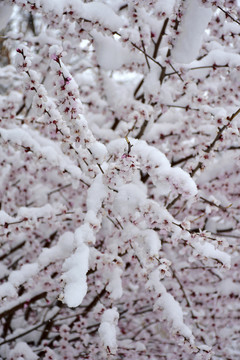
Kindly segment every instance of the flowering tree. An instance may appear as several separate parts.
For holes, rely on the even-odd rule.
[[[240,187],[239,128],[240,8],[235,0],[130,0],[99,1],[63,0],[3,0],[0,4],[1,55],[0,84],[0,184],[1,200],[0,221],[1,317],[0,355],[2,359],[48,360],[63,359],[239,359],[240,306],[239,247],[239,197]]]

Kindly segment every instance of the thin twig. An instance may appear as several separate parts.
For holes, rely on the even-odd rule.
[[[226,17],[232,18],[230,19],[232,20],[238,24],[240,25],[240,22],[231,15],[229,15],[231,14],[222,8],[223,7],[217,6],[221,11],[225,13]]]
[[[208,154],[214,147],[217,141],[221,138],[222,134],[227,127],[229,126],[232,121],[240,112],[240,107],[236,112],[232,114],[230,118],[228,117],[227,116],[228,123],[223,126],[220,128],[219,128],[217,133],[213,141],[209,144],[205,150],[203,150],[204,152]],[[195,168],[194,168],[190,174],[191,177],[193,177],[197,171],[198,170],[201,168],[202,168],[203,164],[202,161],[199,161]]]
[[[132,42],[131,43],[132,45],[141,52],[152,61],[159,66],[160,66],[161,69],[165,68],[162,66],[164,65],[162,65],[151,56],[145,52],[145,51],[140,48],[135,44]]]

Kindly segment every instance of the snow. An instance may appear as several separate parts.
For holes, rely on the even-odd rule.
[[[74,238],[74,234],[71,232],[66,232],[60,236],[58,242],[55,246],[53,246],[50,248],[44,248],[39,256],[39,257],[38,261],[41,266],[46,266],[52,262],[55,262],[61,259],[63,259],[71,254],[73,250]]]
[[[5,297],[13,297],[17,296],[17,292],[14,286],[10,283],[7,282],[0,285],[0,297],[1,299]]]
[[[63,12],[64,7],[66,3],[66,1],[64,0],[50,0],[52,1],[45,0],[42,0],[38,1],[38,6],[42,6],[45,12],[53,12],[59,15],[60,16]]]
[[[8,179],[9,174],[10,176],[11,166],[9,164],[7,165],[6,166],[1,168],[0,186],[0,188],[3,188],[5,185]],[[1,219],[1,214],[0,217]]]
[[[1,317],[6,312],[19,305],[29,301],[31,298],[39,295],[42,294],[43,290],[40,288],[36,287],[35,289],[27,292],[22,295],[17,297],[18,298],[10,301],[8,301],[3,305],[1,305],[0,314]]]
[[[8,215],[4,210],[0,210],[0,224],[3,225],[6,223],[9,223],[17,221],[15,220],[17,219],[13,217]]]
[[[192,243],[192,245],[197,252],[203,256],[209,258],[215,259],[222,263],[226,268],[230,269],[231,263],[231,256],[226,253],[215,248],[213,244],[205,242],[206,243],[202,243],[198,242],[196,243]]]
[[[154,230],[150,229],[145,229],[147,230],[142,231],[142,235],[144,239],[145,243],[145,245],[150,256],[158,256],[159,252],[159,251],[161,248],[161,243],[158,234]]]
[[[183,312],[181,306],[167,290],[161,281],[161,274],[160,269],[156,269],[149,275],[149,279],[146,285],[149,289],[154,289],[159,295],[154,305],[154,311],[158,310],[158,309],[162,311],[165,319],[171,324],[173,331],[178,333],[188,339],[190,343],[194,343],[194,338],[191,330],[188,326],[184,324],[183,317]]]
[[[43,217],[48,218],[52,216],[54,211],[51,205],[49,204],[47,204],[41,207],[20,207],[18,211],[18,216],[20,217],[27,218],[29,221],[30,219],[35,221],[39,218]]]
[[[130,141],[133,145],[132,149],[132,153],[136,155],[142,164],[144,172],[144,165],[146,168],[146,172],[148,172],[151,177],[151,179],[154,184],[158,189],[159,194],[166,194],[170,191],[171,187],[179,193],[184,194],[185,197],[190,198],[197,194],[197,187],[194,181],[187,172],[186,172],[179,167],[172,168],[167,158],[164,154],[154,147],[147,144],[146,141],[140,140],[136,140],[131,138]]]
[[[200,60],[196,60],[191,62],[190,67],[197,67],[208,66],[214,64],[220,65],[224,65],[228,64],[231,67],[237,67],[239,64],[240,59],[240,55],[236,53],[232,53],[228,52],[223,47],[219,48],[210,50],[206,56]],[[199,70],[204,74],[205,69]],[[222,108],[221,111],[225,111]]]
[[[110,298],[114,300],[120,299],[123,293],[121,276],[123,272],[122,268],[116,267],[109,273],[109,281],[107,286],[106,289],[110,294]]]
[[[85,223],[76,229],[74,234],[75,244],[76,246],[80,246],[83,243],[95,244],[95,236],[92,228],[89,223]]]
[[[154,310],[159,309],[163,310],[164,317],[169,320],[172,324],[172,327],[175,332],[178,332],[183,336],[188,339],[189,339],[190,343],[194,343],[194,339],[192,333],[192,332],[189,327],[184,324],[183,319],[183,313],[182,309],[180,305],[173,297],[170,293],[165,292],[161,294],[161,296],[156,302],[154,306]]]
[[[27,344],[27,343],[21,341],[16,344],[16,345],[9,353],[9,359],[24,360],[37,360],[38,358],[38,357]]]
[[[27,26],[27,17],[14,19],[12,25],[27,31],[23,34],[9,33],[7,44],[10,50],[22,41],[26,44],[23,57],[19,49],[16,59],[22,73],[16,75],[14,67],[0,70],[7,95],[0,96],[0,109],[3,119],[0,131],[2,150],[0,155],[2,208],[0,212],[2,265],[0,271],[4,283],[0,284],[0,296],[3,301],[0,315],[13,315],[6,339],[8,353],[22,339],[28,342],[36,353],[46,346],[40,323],[47,321],[60,310],[57,298],[60,286],[63,290],[59,298],[66,304],[55,319],[61,327],[54,351],[61,357],[76,357],[84,343],[83,356],[109,358],[116,353],[118,346],[132,358],[143,358],[148,355],[136,353],[145,350],[148,340],[161,339],[164,354],[177,354],[176,344],[170,349],[171,336],[161,322],[162,314],[173,333],[182,335],[185,346],[194,343],[189,323],[199,339],[199,333],[190,314],[199,314],[197,321],[205,330],[204,342],[223,343],[219,353],[228,349],[223,339],[214,339],[214,325],[220,323],[218,317],[208,322],[209,314],[223,306],[222,297],[240,293],[237,279],[237,220],[237,189],[233,187],[238,177],[239,153],[230,149],[237,144],[237,136],[231,141],[232,128],[225,129],[223,142],[219,141],[209,162],[203,162],[203,169],[194,176],[206,203],[197,196],[197,185],[188,173],[202,159],[203,149],[215,138],[218,124],[224,125],[237,103],[237,75],[240,59],[237,49],[237,24],[209,3],[201,7],[201,0],[156,0],[150,1],[98,0],[16,0],[16,9],[24,5],[26,13],[32,11],[38,37]],[[232,273],[225,275],[219,270],[208,271],[208,267],[230,267],[230,256],[223,252],[226,234],[230,240],[230,252],[235,258]],[[134,42],[167,68],[163,83],[159,82],[161,67],[149,59],[149,70],[144,55],[133,47]],[[35,356],[20,342],[11,354],[13,359],[21,360]],[[176,62],[187,62],[184,66],[175,65],[184,78],[182,83],[165,61],[169,50]],[[101,340],[107,353],[102,352],[96,333],[96,347],[91,339],[98,326]],[[35,330],[14,342],[12,338],[32,329],[39,325],[41,332]],[[219,235],[216,239],[200,232],[203,226]],[[230,300],[224,316],[239,309]],[[173,40],[176,18],[180,19],[179,32]],[[76,322],[68,318],[78,305]],[[184,296],[192,291],[190,310]],[[123,342],[118,342],[118,310],[121,315],[119,337]],[[150,351],[152,357],[159,344],[152,343]],[[94,305],[83,319],[87,304]],[[213,10],[215,19],[206,31]],[[194,70],[194,66],[208,66],[205,70]],[[54,338],[54,327],[48,334],[48,339]],[[182,159],[178,168],[170,164]],[[74,340],[83,329],[82,339]],[[194,266],[189,265],[192,251]],[[139,335],[144,344],[135,341]],[[65,334],[61,325],[66,321]],[[199,51],[203,57],[196,61]],[[224,67],[215,69],[214,63]],[[146,122],[144,134],[140,130]],[[189,106],[179,110],[178,105]],[[42,201],[36,201],[36,192]],[[81,184],[79,180],[85,181],[88,186]],[[204,343],[202,349],[209,350]]]
[[[240,295],[240,289],[239,284],[238,282],[234,282],[233,279],[229,278],[225,278],[227,279],[222,280],[220,284],[219,282],[218,288],[217,286],[219,294],[223,295],[228,296],[232,293],[238,295]]]
[[[31,264],[26,264],[22,266],[20,270],[12,271],[10,275],[9,276],[9,282],[13,284],[13,285],[17,287],[24,283],[25,282],[30,278],[31,278],[37,274],[39,270],[38,264],[37,263],[33,263]]]
[[[126,216],[127,213],[134,212],[143,202],[146,197],[146,193],[143,189],[143,186],[142,188],[137,185],[133,183],[131,184],[132,183],[128,184],[125,184],[118,188],[118,192],[115,198],[114,205],[114,207],[118,212],[121,216]]]
[[[236,167],[240,168],[239,167],[238,157],[231,151],[227,151],[229,152],[223,152],[221,155],[221,159],[220,157],[218,161],[212,161],[211,166],[212,167],[207,167],[199,174],[198,179],[198,183],[202,185],[208,182],[217,177],[221,177],[225,175],[224,174],[232,171],[232,164],[234,163]],[[219,199],[220,194],[216,193],[214,197],[218,196]]]
[[[100,3],[96,1],[94,1],[90,3],[84,3],[82,4],[82,8],[81,17],[88,19],[94,22],[97,21],[112,30],[117,30],[125,24],[125,21],[119,16],[108,6],[103,3]]]
[[[175,5],[175,0],[168,0],[166,1],[158,0],[155,5],[157,11],[159,12],[162,11],[160,12],[165,12],[169,17],[171,13],[172,13],[174,5]]]
[[[102,174],[98,174],[87,191],[87,208],[89,212],[91,210],[97,213],[97,211],[101,209],[103,199],[106,197],[107,193],[107,189],[105,185],[103,183],[103,178]]]
[[[213,14],[212,9],[201,6],[199,0],[188,0],[185,5],[185,9],[186,9],[180,24],[180,33],[177,37],[172,52],[172,59],[179,63],[189,63],[195,59],[198,55],[202,42],[203,35],[206,28]]]
[[[0,4],[0,31],[4,29],[6,26],[12,14],[13,10],[13,6],[2,2]]]
[[[63,272],[62,278],[65,283],[64,292],[64,300],[66,304],[70,307],[76,307],[80,305],[87,292],[87,279],[86,275],[88,270],[88,266],[89,248],[86,244],[82,243],[78,247],[74,254],[73,254],[68,258],[65,261],[62,268]]]
[[[82,172],[79,167],[74,164],[68,157],[64,155],[59,145],[53,141],[42,136],[37,132],[30,129],[27,125],[23,125],[22,128],[16,128],[8,129],[0,128],[0,134],[4,140],[21,146],[28,147],[33,151],[36,156],[45,158],[52,166],[58,166],[63,172],[67,171],[76,179],[81,179],[88,183],[88,179]]]
[[[118,312],[116,308],[112,308],[105,311],[102,317],[101,323],[98,331],[101,339],[104,346],[109,348],[112,354],[115,354],[117,350],[116,328],[116,326],[119,318],[119,316]]]
[[[133,341],[129,339],[125,339],[123,340],[119,340],[118,343],[119,347],[127,349],[132,349],[136,351],[146,351],[146,347],[142,342],[138,341]],[[153,359],[155,359],[154,357]]]
[[[98,141],[96,141],[92,144],[90,144],[89,148],[94,158],[100,163],[101,163],[106,159],[107,155],[107,150],[104,144],[103,144]]]
[[[175,168],[170,168],[170,170],[166,173],[165,177],[169,178],[170,179],[170,183],[177,189],[179,193],[184,193],[190,197],[192,197],[197,194],[198,191],[195,183],[188,173],[180,168],[181,167],[173,167]]]
[[[96,52],[97,60],[102,69],[107,70],[116,70],[121,68],[123,64],[129,64],[133,61],[136,61],[136,54],[131,53],[128,47],[124,47],[119,41],[109,36],[103,35],[93,30],[92,34],[94,39],[94,45]],[[137,53],[137,59],[142,55],[138,54]]]

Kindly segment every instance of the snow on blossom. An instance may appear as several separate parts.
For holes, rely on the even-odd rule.
[[[201,6],[198,0],[190,0],[183,6],[185,7],[184,11],[183,18],[180,28],[180,35],[177,36],[172,53],[173,60],[180,63],[189,63],[195,59],[198,55],[202,42],[203,35],[206,28],[213,14],[212,9]]]
[[[64,300],[66,304],[70,307],[75,307],[80,305],[87,292],[87,280],[86,275],[88,270],[89,248],[86,243],[90,240],[92,241],[93,234],[87,226],[87,223],[76,230],[74,236],[74,241],[76,249],[73,254],[67,257],[63,264],[62,269],[63,270],[62,279],[65,283],[64,288]]]
[[[38,357],[27,344],[26,342],[20,341],[19,341],[15,347],[13,348],[15,349],[10,350],[9,355],[9,359],[28,360],[37,360],[38,358]]]
[[[213,244],[205,242],[203,243],[197,242],[193,242],[193,244],[192,245],[197,252],[198,253],[207,258],[211,258],[215,259],[221,263],[227,268],[229,269],[231,265],[231,256],[228,254],[227,253],[215,248]]]
[[[115,198],[115,207],[119,214],[123,216],[134,212],[139,207],[140,207],[146,197],[146,193],[144,189],[140,187],[135,184],[126,184],[121,186],[118,190],[118,192]]]
[[[101,339],[103,343],[104,347],[108,349],[108,352],[110,352],[115,355],[117,348],[117,339],[116,326],[118,321],[119,315],[119,314],[116,308],[111,308],[113,309],[109,309],[105,310],[102,317],[100,326],[98,330]]]
[[[92,210],[96,213],[101,209],[103,199],[106,197],[107,193],[106,187],[103,183],[103,175],[99,173],[93,181],[87,192],[87,207],[88,211]]]
[[[37,263],[33,263],[31,264],[26,264],[21,267],[20,270],[16,270],[12,272],[11,273],[9,277],[9,282],[15,286],[17,287],[24,283],[25,282],[31,277],[35,276],[38,273],[39,269],[38,265]]]
[[[121,298],[121,297],[123,293],[121,277],[123,270],[119,267],[115,266],[108,276],[108,284],[106,288],[106,289],[110,294],[110,298],[114,300]]]
[[[239,350],[239,243],[240,230],[239,211],[240,175],[239,134],[240,129],[239,90],[239,11],[233,1],[117,0],[84,1],[80,0],[2,0],[0,6],[0,220],[0,320],[2,327],[0,342],[0,358],[24,360],[39,358],[46,360],[65,359],[115,359],[141,360],[158,358],[160,353],[168,360],[176,360],[179,356],[185,360],[238,359]]]
[[[88,270],[88,263],[89,249],[86,244],[82,243],[78,247],[76,251],[68,258],[65,261],[62,268],[63,272],[62,278],[65,283],[64,290],[64,302],[70,307],[76,307],[80,305],[87,292],[87,285],[86,274]]]
[[[9,21],[13,11],[13,6],[9,4],[0,3],[0,30],[4,29]]]
[[[82,244],[83,243],[94,243],[95,241],[95,237],[93,229],[90,225],[89,223],[85,223],[75,230],[74,237],[76,246],[78,246]]]
[[[154,305],[154,309],[155,311],[159,309],[163,311],[164,318],[170,323],[173,331],[189,339],[190,343],[194,343],[194,338],[191,329],[184,323],[183,316],[183,312],[181,306],[167,290],[161,281],[161,273],[160,269],[156,269],[149,275],[149,279],[147,283],[146,282],[146,287],[153,288],[158,293],[158,297]]]
[[[6,223],[10,223],[16,221],[16,218],[13,217],[7,214],[4,210],[0,210],[0,224],[3,225]]]
[[[20,207],[18,213],[18,217],[26,217],[29,221],[30,219],[35,221],[38,219],[36,218],[44,217],[48,218],[52,216],[54,214],[52,206],[49,204],[47,204],[42,207],[35,207],[37,208],[31,207]]]
[[[161,243],[159,237],[155,231],[151,229],[147,229],[141,232],[141,233],[144,239],[145,245],[150,256],[157,256],[161,247]]]
[[[14,288],[13,284],[9,283],[5,283],[0,285],[0,297],[1,299],[8,296],[9,297],[15,297],[17,296],[17,292],[15,286]]]
[[[131,52],[129,48],[125,46],[119,41],[109,36],[105,36],[95,31],[94,30],[93,35],[96,52],[97,60],[102,69],[107,70],[116,70],[121,68],[123,64],[127,63],[130,64],[135,60],[135,56]],[[139,55],[140,60],[142,57],[142,55]]]
[[[58,240],[57,244],[49,248],[43,248],[41,253],[38,258],[38,261],[41,266],[46,266],[52,262],[55,262],[61,259],[63,259],[71,254],[73,250],[74,238],[74,234],[71,232],[66,232],[60,236]]]

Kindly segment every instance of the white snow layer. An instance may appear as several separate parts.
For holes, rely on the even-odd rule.
[[[5,3],[0,3],[0,31],[5,28],[12,14],[13,8],[13,6]]]
[[[201,6],[199,0],[188,0],[186,4],[186,9],[181,22],[180,27],[180,33],[176,40],[174,47],[172,51],[172,56],[173,60],[179,63],[189,63],[195,59],[198,55],[202,42],[202,38],[205,30],[212,16],[212,9]]]
[[[96,31],[91,31],[94,39],[94,44],[96,52],[97,60],[98,64],[100,65],[102,69],[107,70],[116,70],[120,68],[125,64],[129,64],[135,60],[136,62],[136,58],[143,56],[141,54],[131,53],[130,49],[126,46],[124,46],[117,40],[109,36],[102,35]]]
[[[121,276],[123,271],[119,267],[115,267],[110,273],[109,271],[109,281],[107,286],[106,289],[110,294],[110,298],[114,300],[121,298],[123,291],[122,287],[122,283]]]
[[[38,260],[40,265],[42,266],[46,266],[50,264],[52,262],[54,262],[58,260],[63,259],[69,256],[73,252],[74,234],[71,232],[66,232],[60,236],[58,242],[55,246],[53,246],[50,248],[44,248],[41,253]]]
[[[87,276],[89,257],[89,246],[83,242],[88,240],[88,233],[84,227],[85,224],[76,230],[74,235],[75,239],[76,251],[68,258],[65,261],[62,268],[63,272],[62,278],[65,283],[64,292],[64,300],[69,307],[76,307],[80,305],[87,292]]]
[[[36,156],[42,157],[48,161],[52,166],[58,166],[62,171],[66,171],[70,173],[73,178],[79,179],[83,179],[87,182],[89,178],[85,178],[82,172],[68,157],[64,155],[59,145],[53,141],[42,136],[37,132],[32,130],[27,126],[23,125],[22,128],[18,128],[8,129],[0,128],[0,135],[4,141],[9,141],[12,143],[22,146],[29,147],[33,151]]]
[[[60,16],[66,11],[73,10],[73,16],[78,19],[83,18],[91,21],[94,23],[98,21],[100,23],[111,30],[118,30],[119,27],[123,26],[125,22],[122,17],[118,16],[109,6],[98,1],[93,1],[89,3],[86,3],[80,0],[38,0],[38,6],[46,13],[52,12]]]
[[[154,289],[159,295],[154,305],[154,311],[158,309],[162,311],[164,318],[171,324],[173,332],[178,333],[187,338],[192,343],[194,342],[194,338],[191,329],[184,323],[183,316],[183,312],[181,307],[179,303],[174,298],[170,293],[168,293],[166,289],[161,280],[160,268],[156,269],[149,275],[149,279],[146,285],[147,288]]]
[[[88,266],[89,248],[86,244],[81,244],[78,248],[76,252],[64,262],[63,267],[64,273],[62,276],[62,278],[66,283],[64,290],[64,299],[66,303],[69,307],[76,307],[80,305],[87,292],[87,281],[86,274],[88,270]]]
[[[117,347],[116,330],[116,326],[118,321],[119,315],[116,308],[112,308],[105,311],[102,317],[101,326],[100,324],[99,330],[99,334],[104,346],[110,350],[112,354],[116,353]]]
[[[9,282],[13,284],[14,286],[18,287],[30,278],[37,274],[37,273],[39,270],[38,264],[36,263],[34,263],[30,264],[26,264],[22,266],[20,270],[12,271],[9,277]]]
[[[14,349],[12,349],[9,353],[9,359],[24,360],[37,360],[38,358],[38,357],[25,342],[19,341],[21,342],[18,342]]]
[[[17,296],[17,292],[15,288],[11,283],[7,282],[8,283],[4,283],[0,285],[0,299],[4,299],[3,298],[8,296],[9,297],[13,297]]]
[[[231,256],[228,254],[215,248],[213,244],[207,242],[202,244],[199,242],[194,244],[192,244],[192,245],[197,252],[203,256],[207,258],[211,258],[217,260],[229,269],[230,269],[231,263]]]

